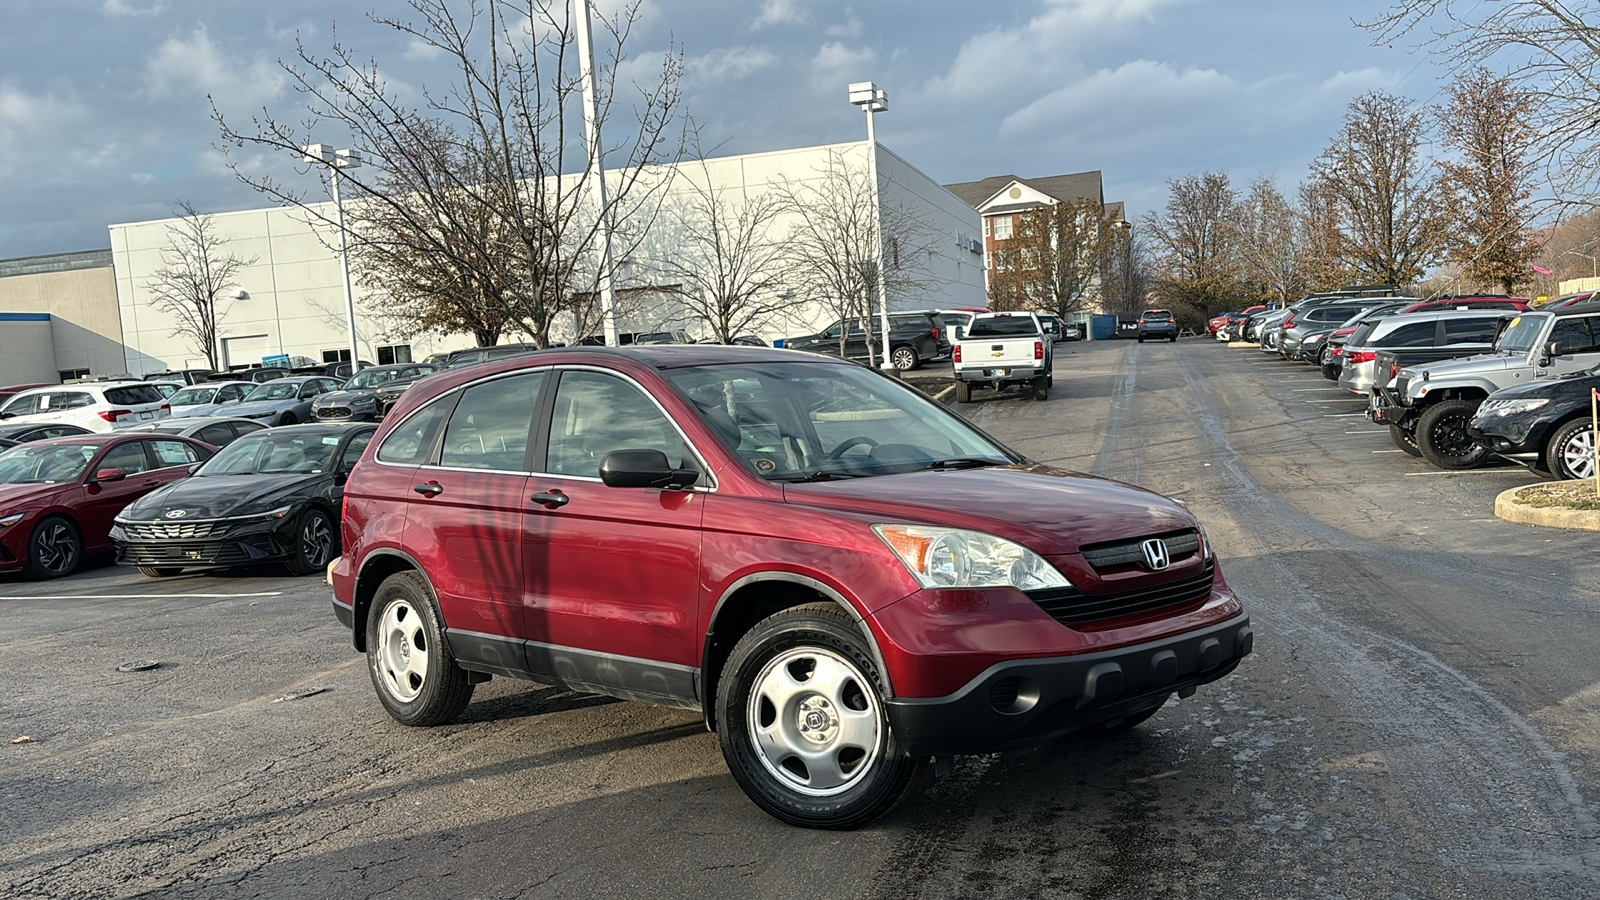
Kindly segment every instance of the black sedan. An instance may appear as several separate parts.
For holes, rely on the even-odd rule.
[[[1473,440],[1499,455],[1535,469],[1547,471],[1559,479],[1594,478],[1594,439],[1592,427],[1591,391],[1600,387],[1600,369],[1556,380],[1516,386],[1494,392],[1478,408],[1467,431]]]
[[[110,533],[120,564],[138,567],[146,576],[173,576],[188,568],[215,568],[279,561],[295,575],[320,573],[339,552],[339,520],[345,480],[375,431],[375,425],[329,423],[272,428],[238,438],[185,480],[148,494],[122,511]]]
[[[0,423],[0,439],[21,443],[65,437],[94,434],[89,429],[63,422],[28,422],[24,423]]]

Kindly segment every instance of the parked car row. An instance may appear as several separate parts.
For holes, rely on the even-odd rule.
[[[1276,311],[1267,310],[1218,316],[1218,340],[1242,336],[1257,341],[1260,350],[1320,367],[1323,376],[1368,399],[1367,419],[1386,426],[1397,447],[1442,469],[1470,469],[1494,457],[1509,459],[1542,474],[1564,479],[1594,477],[1596,448],[1591,419],[1590,390],[1600,389],[1600,305],[1590,293],[1552,301],[1536,309],[1521,297],[1483,296],[1426,301],[1403,298],[1311,297]]]

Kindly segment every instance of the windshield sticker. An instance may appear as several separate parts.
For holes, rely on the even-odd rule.
[[[322,444],[327,445],[337,445],[341,439],[337,436],[327,436],[322,438]]]
[[[775,461],[764,458],[758,458],[752,461],[753,467],[760,473],[765,474],[769,474],[775,471],[777,467]]]

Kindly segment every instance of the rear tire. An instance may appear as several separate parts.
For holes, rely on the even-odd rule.
[[[150,566],[138,566],[138,571],[147,577],[155,578],[170,577],[178,575],[184,571],[182,567]]]
[[[1448,400],[1432,404],[1419,415],[1415,436],[1422,457],[1439,468],[1454,470],[1470,469],[1480,465],[1488,455],[1488,448],[1471,440],[1467,433],[1467,427],[1482,401],[1474,400]]]
[[[833,604],[815,603],[783,610],[758,623],[736,643],[720,678],[717,695],[717,720],[721,749],[733,777],[756,805],[782,822],[809,828],[846,829],[864,826],[888,812],[901,798],[919,766],[901,747],[891,729],[884,701],[885,691],[869,645],[846,612]]]
[[[1048,399],[1048,384],[1045,376],[1035,376],[1031,382],[1031,390],[1030,395],[1031,399],[1038,401],[1043,401]]]
[[[922,363],[914,348],[908,345],[902,345],[892,348],[890,359],[895,368],[904,371],[917,369]]]
[[[957,403],[968,403],[971,399],[971,386],[968,382],[957,381],[955,388],[955,397]]]
[[[1413,457],[1421,457],[1421,451],[1418,447],[1415,434],[1398,425],[1390,424],[1389,431],[1391,438],[1397,447]]]
[[[457,665],[443,634],[442,620],[425,582],[415,571],[406,571],[390,576],[380,584],[372,600],[366,626],[369,674],[381,703],[394,720],[410,726],[432,726],[453,720],[470,702],[474,687],[467,672]]]
[[[1559,428],[1548,442],[1546,449],[1546,468],[1559,480],[1594,478],[1593,436],[1591,420],[1577,419]]]

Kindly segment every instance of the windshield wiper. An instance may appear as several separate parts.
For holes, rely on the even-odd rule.
[[[830,471],[820,470],[809,474],[785,478],[773,479],[787,483],[802,483],[832,480],[850,479],[864,476],[863,475],[838,471]]]
[[[952,457],[931,462],[924,468],[935,470],[947,470],[966,469],[1002,465],[1006,465],[1009,461],[977,457]]]

